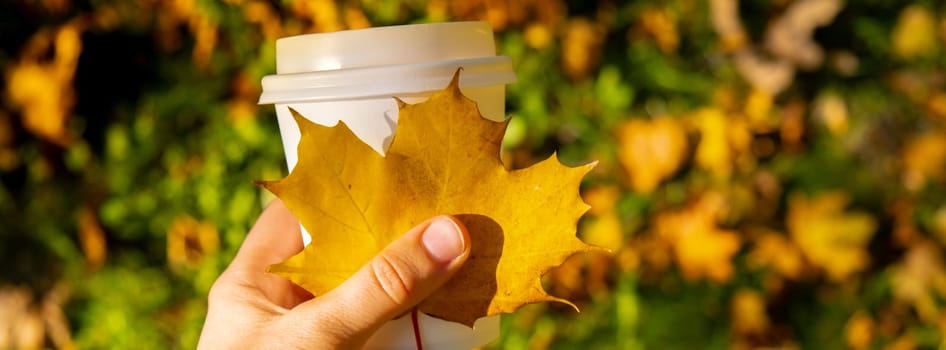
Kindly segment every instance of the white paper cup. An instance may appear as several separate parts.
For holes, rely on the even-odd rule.
[[[288,166],[290,171],[298,161],[297,147],[301,134],[289,111],[290,106],[312,121],[330,127],[342,119],[361,140],[383,155],[396,127],[398,109],[394,96],[410,103],[421,102],[434,92],[446,87],[457,68],[463,67],[460,80],[461,91],[476,102],[482,114],[489,119],[501,122],[505,117],[505,85],[516,80],[509,57],[496,55],[492,30],[487,22],[455,22],[384,27],[288,37],[276,41],[277,74],[263,77],[260,104],[274,104]],[[463,325],[420,315],[420,329],[425,349],[467,349],[484,345],[499,335],[499,316],[479,319],[472,330]],[[368,342],[366,349],[415,349],[415,341],[410,317],[403,317],[385,324]],[[310,238],[303,227],[303,239],[308,245]]]

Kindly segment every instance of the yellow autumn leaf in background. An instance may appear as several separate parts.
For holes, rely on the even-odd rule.
[[[650,193],[666,178],[672,175],[682,164],[686,156],[687,146],[686,132],[677,120],[669,117],[661,117],[650,121],[642,119],[630,119],[618,128],[618,155],[620,163],[630,177],[631,188],[637,192]]]
[[[903,165],[902,181],[907,189],[913,191],[920,191],[930,181],[946,181],[946,132],[930,132],[915,137],[904,146],[902,159]]]
[[[676,14],[666,8],[651,8],[644,11],[640,16],[640,25],[645,33],[653,37],[659,49],[665,54],[670,54],[674,53],[679,45],[680,40],[678,35]]]
[[[279,14],[269,6],[269,3],[260,0],[256,0],[243,4],[244,18],[247,22],[258,24],[262,33],[267,40],[274,40],[282,35],[282,27]]]
[[[105,261],[107,253],[107,245],[105,236],[105,232],[98,219],[93,209],[89,206],[85,206],[79,210],[77,221],[78,233],[79,241],[86,259],[87,265],[93,270],[101,267]]]
[[[219,235],[215,223],[208,221],[199,221],[186,215],[175,219],[168,230],[167,235],[167,257],[170,267],[175,270],[180,270],[186,268],[195,268],[202,262],[204,258],[215,253],[219,248]]]
[[[911,333],[906,333],[901,335],[884,347],[884,350],[913,350],[917,349],[917,342],[914,337]]]
[[[599,186],[591,188],[584,192],[582,196],[586,202],[591,207],[588,212],[590,217],[585,219],[581,231],[583,240],[590,244],[616,252],[620,250],[624,245],[624,240],[621,222],[615,210],[615,206],[620,195],[620,190],[615,186]]]
[[[583,240],[590,244],[607,249],[611,251],[619,251],[624,245],[624,239],[620,220],[617,215],[612,213],[591,219],[582,227],[582,236]]]
[[[566,26],[561,48],[562,68],[565,74],[575,80],[581,80],[586,78],[597,65],[600,58],[600,48],[604,39],[602,36],[603,30],[600,24],[581,18],[570,21]]]
[[[425,102],[413,105],[401,104],[395,136],[385,156],[380,155],[358,139],[343,122],[331,128],[318,125],[293,112],[302,134],[299,146],[300,162],[287,177],[280,181],[259,183],[280,197],[313,236],[312,243],[299,254],[282,263],[271,266],[269,271],[285,276],[316,295],[322,295],[340,284],[391,242],[414,226],[436,215],[451,214],[464,223],[471,236],[470,258],[451,280],[419,306],[419,310],[436,317],[472,326],[477,318],[513,311],[525,304],[546,301],[570,302],[547,295],[540,282],[541,276],[577,252],[595,250],[575,237],[576,222],[588,208],[578,195],[579,183],[594,164],[573,168],[564,166],[553,156],[527,169],[508,171],[500,161],[500,147],[506,124],[483,119],[474,102],[462,95],[458,87],[459,70],[447,89],[435,93]]]
[[[909,304],[915,309],[921,320],[929,324],[935,324],[941,319],[942,309],[940,301],[946,298],[946,267],[940,247],[931,241],[924,241],[912,246],[907,252],[901,262],[891,268],[891,281],[894,297]]]
[[[770,321],[766,311],[766,301],[763,295],[756,291],[749,289],[741,289],[733,296],[731,308],[732,326],[733,332],[739,335],[758,335],[763,334],[770,328]]]
[[[845,327],[845,340],[848,346],[853,349],[869,349],[874,335],[874,322],[870,315],[862,311],[858,311],[848,321]]]
[[[933,213],[930,224],[930,230],[939,241],[939,242],[946,245],[946,203],[945,203]]]
[[[728,177],[731,171],[731,165],[732,154],[727,137],[727,119],[725,115],[722,111],[710,108],[706,108],[696,113],[695,122],[700,131],[701,138],[696,153],[695,159],[697,164],[706,169],[710,170],[714,175],[724,178]]]
[[[824,270],[830,279],[836,281],[843,281],[853,274],[862,270],[867,266],[869,259],[866,246],[876,230],[876,224],[873,217],[864,212],[845,212],[844,208],[849,202],[848,196],[842,192],[833,192],[816,195],[813,199],[797,193],[790,198],[786,222],[792,237],[810,263]]]
[[[804,267],[804,259],[797,246],[790,241],[785,235],[774,232],[764,232],[755,239],[754,247],[747,257],[747,263],[750,267],[757,268],[769,268],[775,271],[780,275],[791,279],[795,279],[799,278]]]
[[[621,195],[621,191],[617,186],[605,185],[603,186],[599,186],[591,187],[584,191],[583,190],[582,196],[584,200],[590,207],[588,211],[588,214],[596,216],[603,216],[614,213],[615,206],[617,203]]]
[[[931,94],[926,103],[926,107],[928,112],[926,115],[930,120],[942,125],[946,125],[946,92],[939,91]],[[944,35],[946,35],[946,19],[944,19],[942,28],[944,29]]]
[[[752,137],[747,124],[741,120],[736,120],[727,116],[722,110],[715,108],[703,108],[693,115],[694,123],[700,131],[701,138],[696,151],[695,161],[701,167],[708,170],[716,177],[726,179],[731,175],[735,161],[742,155],[748,154]]]
[[[530,47],[541,50],[553,43],[554,37],[552,30],[545,25],[540,23],[534,23],[526,27],[523,33],[525,43]]]
[[[22,109],[24,128],[41,138],[64,146],[70,144],[72,136],[66,126],[75,102],[75,93],[72,84],[82,47],[81,36],[82,27],[74,21],[64,25],[52,34],[46,31],[41,31],[32,37],[30,47],[20,61],[12,65],[6,70],[7,82],[7,93],[12,103]],[[53,59],[47,62],[43,58],[49,51],[53,52]]]
[[[906,59],[910,59],[933,54],[937,48],[936,33],[936,21],[932,12],[924,6],[920,5],[911,5],[902,10],[892,34],[892,48],[895,54],[900,57]]]
[[[657,216],[655,229],[658,237],[670,242],[673,248],[675,258],[684,277],[690,280],[694,280],[705,277],[717,282],[724,282],[730,280],[734,271],[732,258],[738,251],[740,247],[740,238],[736,232],[722,229],[717,226],[717,220],[723,208],[722,197],[714,195],[704,195],[699,200],[682,211],[661,213]]]
[[[765,91],[757,89],[753,89],[746,97],[743,112],[753,126],[753,130],[760,131],[768,131],[777,126],[778,120],[772,116],[774,98],[771,94]]]
[[[840,136],[847,132],[849,123],[849,119],[848,110],[845,101],[839,95],[832,93],[828,93],[817,99],[814,106],[815,114],[833,135]]]

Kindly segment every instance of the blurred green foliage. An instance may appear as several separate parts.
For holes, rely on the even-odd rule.
[[[584,199],[594,207],[578,227],[582,239],[612,249],[613,255],[579,255],[545,278],[551,293],[579,303],[581,315],[556,305],[530,305],[503,319],[502,335],[490,348],[518,349],[567,348],[934,348],[946,345],[946,266],[943,259],[946,223],[946,5],[936,1],[737,0],[605,1],[365,0],[361,1],[16,0],[3,3],[0,13],[0,56],[4,86],[0,123],[0,348],[193,348],[200,333],[209,288],[236,251],[269,196],[249,181],[280,178],[285,169],[273,108],[256,105],[261,77],[274,72],[274,42],[281,36],[364,27],[455,20],[489,20],[497,34],[497,51],[512,58],[520,81],[507,87],[507,111],[513,116],[504,144],[504,159],[514,168],[525,167],[557,150],[565,164],[601,161],[583,186]]]

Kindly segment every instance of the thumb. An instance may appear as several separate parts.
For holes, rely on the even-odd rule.
[[[331,323],[315,322],[322,327],[329,327],[341,343],[361,344],[386,322],[409,311],[443,284],[456,272],[468,257],[470,249],[469,236],[462,224],[451,216],[439,216],[415,227],[390,244],[344,283],[323,296],[311,300],[292,310],[301,312],[309,317],[331,317]]]

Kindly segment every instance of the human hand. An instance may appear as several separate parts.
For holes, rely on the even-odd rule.
[[[332,348],[356,349],[362,347],[369,337],[386,322],[409,311],[451,277],[469,256],[469,235],[458,221],[448,216],[437,217],[417,226],[392,243],[339,287],[316,298],[284,278],[264,272],[267,266],[284,260],[303,249],[298,221],[278,199],[265,209],[246,238],[236,257],[216,281],[210,291],[207,317],[199,340],[198,349],[266,348],[293,349]]]

